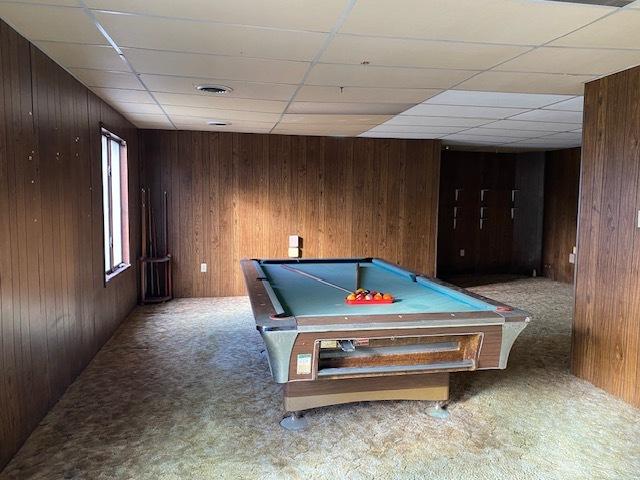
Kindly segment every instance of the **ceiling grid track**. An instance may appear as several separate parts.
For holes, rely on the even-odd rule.
[[[128,67],[131,73],[133,73],[144,89],[150,96],[172,126],[173,128],[177,130],[177,128],[173,121],[166,111],[163,105],[159,102],[154,94],[141,79],[140,76],[126,57],[120,48],[98,20],[93,13],[91,9],[89,9],[83,0],[78,0],[78,2],[85,13],[95,25],[100,32],[122,60]]]
[[[338,19],[331,30],[327,35],[320,49],[312,60],[303,77],[296,89],[287,103],[282,113],[271,129],[269,133],[272,133],[282,120],[302,87],[305,83],[313,67],[317,64],[335,36],[344,23],[354,7],[357,1],[358,0],[348,0],[347,4],[342,11]]]
[[[221,0],[216,10],[197,0],[147,2],[91,0],[0,0],[0,17],[137,126],[147,128],[395,138],[438,139],[451,146],[511,149],[563,148],[580,144],[582,117],[581,93],[585,83],[640,64],[640,0],[502,0],[439,2],[380,0],[373,2],[350,0],[276,0],[267,5],[258,0]],[[195,89],[206,82],[231,87],[231,93],[222,96],[204,95]],[[212,117],[229,123],[223,127],[206,125]]]

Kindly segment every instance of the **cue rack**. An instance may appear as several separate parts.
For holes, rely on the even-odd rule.
[[[172,257],[170,253],[168,242],[168,212],[167,191],[162,192],[162,217],[160,223],[163,253],[159,252],[156,220],[153,211],[150,189],[143,189],[141,191],[141,239],[142,243],[140,263],[141,287],[141,294],[140,303],[144,304],[165,302],[172,299]]]

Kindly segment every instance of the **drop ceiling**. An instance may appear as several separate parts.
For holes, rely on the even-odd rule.
[[[0,2],[2,18],[140,128],[232,131],[305,135],[325,135],[397,138],[440,138],[445,144],[480,148],[523,149],[550,149],[577,146],[581,144],[582,96],[585,82],[640,64],[640,0],[623,6],[537,0],[309,0],[26,0]],[[221,84],[233,90],[220,97],[196,91],[198,84]],[[230,123],[223,127],[207,125],[212,119]]]

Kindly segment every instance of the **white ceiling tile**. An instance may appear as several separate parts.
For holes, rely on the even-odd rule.
[[[394,66],[411,66],[420,67],[483,70],[505,61],[526,51],[530,48],[506,45],[494,45],[416,40],[342,35],[338,35],[331,43],[321,58],[322,63],[342,63],[358,65],[367,60],[371,65]]]
[[[467,80],[455,87],[456,89],[521,93],[560,94],[581,95],[584,91],[584,83],[593,80],[593,75],[573,75],[538,73],[503,72],[497,71],[488,71],[479,74]]]
[[[498,142],[486,140],[485,141],[479,140],[462,140],[446,139],[446,138],[442,140],[443,145],[474,147],[482,146],[483,147],[496,147],[505,144],[502,142]]]
[[[272,130],[269,127],[263,128],[256,126],[244,127],[233,124],[222,126],[204,125],[205,126],[197,125],[180,125],[176,128],[180,130],[202,131],[225,132],[259,134],[268,134]]]
[[[399,125],[434,126],[474,127],[494,122],[494,120],[483,118],[442,117],[429,117],[409,115],[399,114],[385,123],[388,125]]]
[[[408,133],[412,133],[419,134],[417,133],[436,135],[442,135],[456,133],[467,128],[465,127],[453,127],[431,126],[392,125],[388,123],[384,123],[370,129],[369,132],[376,133],[393,133],[397,134]]]
[[[151,103],[155,103],[155,102],[148,92],[139,90],[130,90],[110,88],[105,88],[93,87],[92,91],[102,98],[108,101],[111,100],[123,102]]]
[[[555,2],[541,2],[490,0],[458,0],[454,2],[446,0],[405,0],[399,4],[396,0],[359,1],[342,28],[340,33],[350,33],[464,41],[535,45],[542,44],[587,24],[611,12],[614,8]]]
[[[311,61],[325,40],[326,34],[311,32],[297,32],[260,28],[198,22],[194,21],[104,13],[97,12],[96,17],[119,47],[127,47],[248,57]]]
[[[309,64],[304,62],[233,57],[156,51],[133,49],[123,49],[126,56],[138,73],[152,73],[157,74],[215,78],[261,82],[288,83],[300,83],[307,69]]]
[[[552,131],[521,130],[492,128],[481,127],[477,128],[474,128],[464,131],[470,135],[485,136],[497,136],[508,137],[516,139],[523,139],[535,137],[553,133]]]
[[[610,72],[628,68],[640,64],[640,50],[635,51],[629,50],[610,50],[552,47],[541,47],[500,65],[494,70],[505,71],[574,74],[602,75]]]
[[[584,96],[579,96],[571,99],[546,106],[545,109],[571,111],[579,112],[583,111],[584,101]]]
[[[560,132],[562,133],[557,133],[550,135],[544,137],[544,139],[557,140],[566,140],[581,141],[582,137],[581,133],[571,132]]]
[[[287,113],[314,114],[335,114],[394,115],[404,111],[411,107],[412,104],[374,103],[365,103],[361,102],[355,103],[310,102],[294,102],[287,108]]]
[[[514,120],[526,120],[548,122],[570,123],[579,124],[582,122],[582,112],[548,110],[539,109],[534,110],[510,117]]]
[[[429,104],[455,105],[478,106],[500,107],[523,108],[537,108],[572,98],[567,95],[554,95],[511,93],[474,91],[454,90],[448,90],[431,98],[424,103]]]
[[[122,60],[111,46],[93,45],[85,45],[68,43],[50,42],[36,42],[37,47],[59,64],[69,69],[80,68],[130,72],[126,63]]]
[[[636,10],[622,9],[612,15],[602,19],[552,42],[551,45],[580,47],[613,48],[621,48],[640,49],[640,11]]]
[[[321,86],[305,85],[298,92],[295,99],[299,101],[324,102],[362,102],[369,103],[373,102],[384,103],[409,103],[413,104],[421,102],[441,92],[439,89],[388,88],[353,87]]]
[[[425,132],[419,133],[404,133],[384,132],[368,131],[362,133],[358,135],[359,137],[372,138],[386,138],[409,139],[436,139],[441,138],[443,134]]]
[[[176,18],[185,18],[222,23],[269,26],[274,27],[318,31],[330,31],[338,19],[346,4],[346,0],[324,0],[320,2],[316,0],[254,0],[216,0],[214,6],[210,0],[155,0],[151,1],[129,0],[85,0],[86,4],[91,8]]]
[[[280,114],[272,113],[253,112],[245,111],[225,110],[209,108],[203,108],[182,106],[162,105],[166,112],[171,116],[197,117],[197,118],[239,121],[237,120],[263,122],[275,122],[280,118]]]
[[[156,115],[165,116],[161,108],[157,104],[143,103],[134,103],[110,100],[108,102],[117,110],[125,115],[130,113],[137,114],[151,114]]]
[[[178,129],[222,131],[248,131],[255,128],[256,133],[266,133],[274,127],[276,122],[260,122],[238,119],[230,120],[228,125],[222,126],[208,125],[208,119],[204,118],[183,116],[179,115],[171,115],[171,119]]]
[[[368,65],[353,65],[317,64],[312,69],[305,84],[314,85],[353,86],[366,87],[417,88],[441,89],[448,88],[468,78],[478,72],[467,70],[419,69],[392,67],[379,67]]]
[[[638,9],[640,9],[640,0],[636,0],[627,6],[627,8]]]
[[[170,105],[196,107],[203,107],[227,110],[233,110],[272,113],[282,113],[288,102],[280,101],[246,99],[222,96],[218,96],[205,94],[196,94],[192,95],[154,92],[154,95],[159,102],[164,105]]]
[[[93,87],[114,88],[136,90],[144,90],[143,86],[135,75],[129,72],[115,72],[100,70],[74,68],[69,70],[76,78],[86,86]]]
[[[126,113],[125,115],[127,119],[140,128],[166,128],[171,129],[173,128],[167,117],[164,115],[150,114],[146,114]]]
[[[0,5],[0,17],[12,26],[21,34],[31,40],[70,42],[74,43],[107,44],[106,40],[100,33],[95,25],[81,8],[75,8],[39,5],[16,3],[2,3]]]
[[[329,136],[350,137],[358,136],[366,130],[367,126],[342,126],[320,125],[300,125],[284,124],[280,123],[273,129],[272,133],[276,134],[293,135]]]
[[[169,122],[163,123],[157,123],[141,121],[135,121],[130,120],[136,127],[140,129],[153,130],[176,130]]]
[[[226,80],[211,78],[180,77],[164,75],[141,74],[140,78],[147,86],[152,91],[169,93],[193,94],[197,92],[196,86],[204,84],[223,85],[234,89],[225,95],[225,97],[269,100],[275,100],[288,101],[296,90],[296,85],[290,84],[265,83],[230,80]]]
[[[501,144],[506,143],[513,141],[513,138],[501,136],[480,136],[464,133],[454,134],[443,137],[447,140],[469,141],[474,142],[488,142]]]
[[[499,120],[499,121],[486,125],[486,128],[499,129],[528,130],[534,130],[548,132],[557,132],[570,131],[576,129],[579,125],[575,124],[563,123],[541,122],[510,120]]]
[[[407,115],[426,116],[457,117],[483,118],[490,119],[500,119],[509,117],[526,111],[526,109],[508,108],[485,107],[450,105],[435,105],[427,103],[422,103],[411,108],[402,113]]]
[[[573,147],[580,146],[580,142],[572,140],[557,140],[542,138],[536,139],[531,139],[514,142],[508,144],[511,146],[527,147],[542,148],[569,148]]]
[[[342,126],[377,125],[389,119],[390,115],[341,115],[319,114],[285,114],[280,123],[283,124],[299,124],[322,125]]]

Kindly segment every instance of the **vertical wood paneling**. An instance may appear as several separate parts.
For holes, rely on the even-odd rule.
[[[536,158],[528,154],[515,154],[484,152],[444,151],[442,158],[442,170],[440,188],[438,236],[438,275],[445,276],[459,274],[521,273],[527,274],[540,269],[542,244],[543,192],[544,157]],[[480,207],[485,207],[485,218],[480,229]],[[519,190],[514,203],[511,195],[514,188]],[[453,220],[455,206],[458,212],[455,229]],[[480,201],[482,189],[487,189],[484,201]],[[455,189],[459,189],[459,201],[455,201]],[[511,216],[512,207],[516,208],[514,220]],[[464,257],[459,253],[464,249]]]
[[[640,316],[640,256],[638,252],[640,232],[636,225],[640,199],[640,149],[640,68],[634,68],[590,83],[586,85],[582,163],[578,224],[578,262],[576,268],[576,298],[573,333],[572,368],[575,374],[640,407]]]
[[[576,244],[577,226],[578,197],[580,170],[580,148],[553,151],[546,154],[545,175],[543,255],[543,261],[544,275],[554,280],[567,283],[573,283],[574,277],[574,264],[569,262],[569,255]]]
[[[139,257],[138,153],[137,131],[134,127],[8,26],[0,21],[0,62],[2,95],[0,102],[0,272],[0,469],[5,464],[44,415],[93,356],[135,304],[137,297],[137,279],[135,267],[117,277],[105,289],[103,271],[102,202],[100,160],[100,121],[127,140],[130,166],[129,181],[131,228],[130,240],[132,259]]]
[[[176,296],[215,296],[244,294],[244,287],[238,261],[243,257],[287,257],[288,235],[297,233],[304,238],[303,257],[328,257],[366,255],[381,256],[430,274],[434,274],[440,142],[349,138],[311,137],[226,133],[141,131],[145,178],[153,192],[155,205],[159,206],[160,192],[166,188],[175,217],[170,223],[171,250],[175,258],[174,283]],[[208,272],[200,273],[200,262],[208,263]]]
[[[514,218],[512,222],[513,228],[512,240],[513,244],[513,249],[511,261],[511,272],[521,274],[530,275],[535,271],[537,276],[542,273],[542,254],[544,207],[544,180],[545,158],[544,153],[540,152],[517,153],[515,168],[515,187],[518,191],[514,203],[516,209]],[[507,217],[507,222],[511,221]]]

